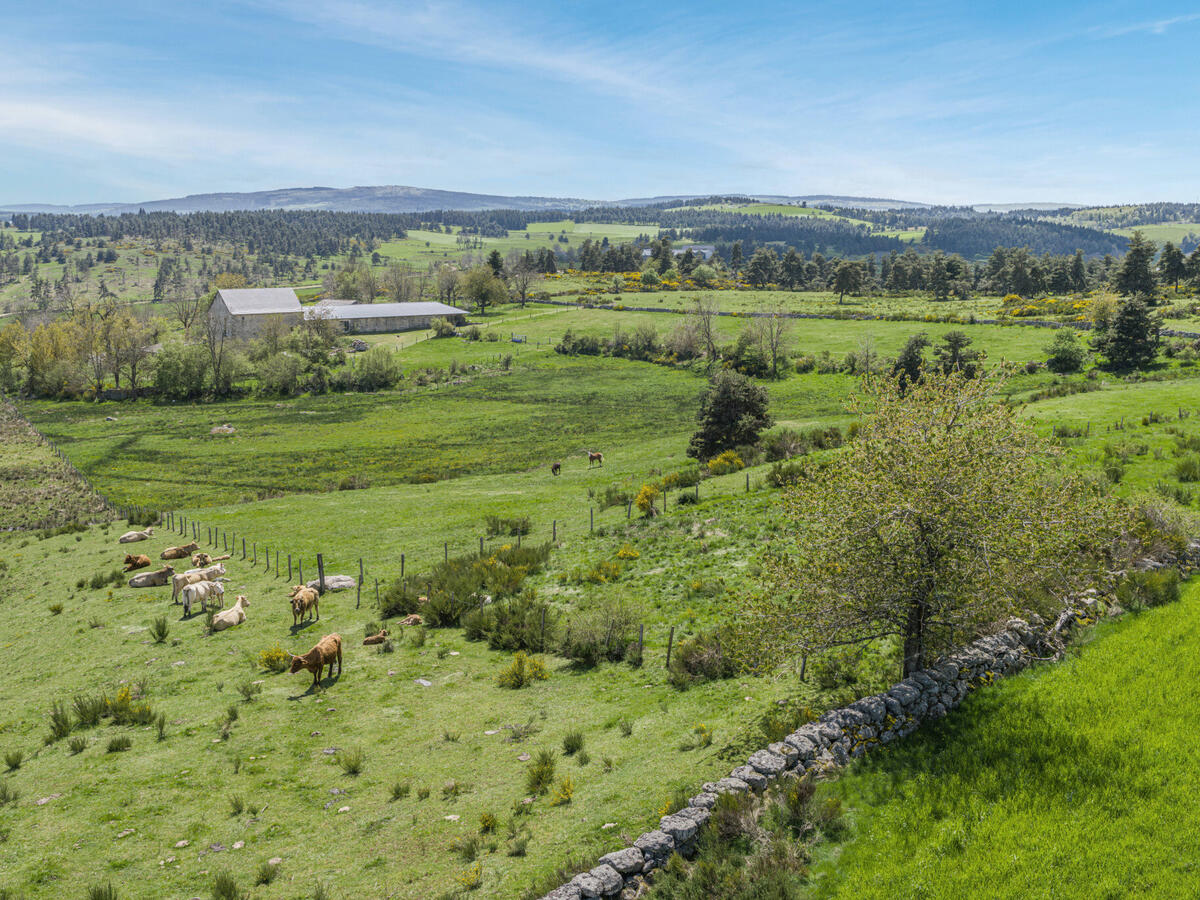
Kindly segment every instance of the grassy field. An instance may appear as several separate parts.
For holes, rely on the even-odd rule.
[[[1192,800],[1200,785],[1194,726],[1200,659],[1192,650],[1200,635],[1200,584],[1192,581],[1179,605],[1164,606],[1097,630],[1097,638],[1058,666],[1039,668],[972,696],[953,716],[924,729],[906,744],[859,765],[837,786],[854,820],[853,839],[823,868],[814,897],[895,898],[1058,898],[1187,897],[1200,893],[1200,873],[1190,861],[1200,828]]]
[[[0,401],[0,445],[4,446],[0,459],[0,529],[21,528],[50,524],[55,525],[101,516],[104,511],[103,501],[60,460],[9,403]]]
[[[1125,228],[1113,229],[1114,233],[1128,237],[1132,235],[1135,230],[1140,230],[1147,239],[1161,246],[1165,242],[1169,241],[1178,245],[1184,238],[1200,236],[1200,223],[1194,222],[1187,222],[1183,223],[1173,222],[1144,225],[1133,228]]]
[[[454,839],[478,835],[483,812],[499,817],[499,831],[480,838],[484,895],[515,897],[530,880],[564,862],[568,851],[598,853],[621,846],[620,835],[650,828],[673,785],[691,788],[761,741],[757,719],[797,687],[786,678],[712,683],[680,693],[665,683],[663,629],[648,628],[645,665],[604,664],[592,672],[549,657],[550,679],[520,692],[502,689],[494,681],[509,657],[464,640],[459,630],[434,631],[417,647],[410,629],[390,655],[359,646],[365,626],[377,615],[367,602],[356,611],[352,593],[326,595],[320,623],[293,629],[286,605],[286,582],[233,559],[228,590],[252,598],[246,624],[205,638],[201,619],[182,620],[167,590],[79,584],[110,573],[126,549],[156,551],[168,538],[131,547],[116,544],[118,525],[43,539],[0,537],[0,644],[11,647],[35,628],[42,639],[26,646],[21,667],[8,684],[23,700],[0,717],[0,750],[24,756],[0,781],[17,798],[0,809],[0,886],[30,898],[80,896],[88,885],[112,880],[124,898],[206,894],[213,873],[229,869],[245,889],[267,858],[284,859],[277,882],[253,889],[254,899],[308,896],[317,880],[333,888],[332,896],[432,897],[450,890],[469,864],[450,848]],[[74,754],[65,739],[44,743],[51,704],[81,694],[116,694],[124,686],[143,693],[167,722],[161,742],[153,726],[76,728],[84,749]],[[634,541],[647,552],[636,564],[678,564],[680,559],[655,554],[669,531],[698,555],[714,550],[700,523],[723,515],[703,506],[696,512],[631,526],[628,533],[577,539],[546,577],[571,571],[578,554],[607,553],[613,540]],[[589,759],[559,755],[557,772],[576,783],[571,805],[555,807],[540,799],[516,822],[530,833],[527,856],[507,856],[507,823],[526,794],[524,754],[560,747],[564,734],[580,730]],[[258,652],[277,643],[296,652],[334,629],[345,637],[345,674],[312,694],[308,675],[271,675],[256,666]],[[344,774],[331,748],[362,748],[366,763],[358,776]],[[702,721],[715,735],[711,748],[677,749]],[[523,743],[509,743],[505,726],[532,723],[537,731]],[[154,643],[146,628],[165,613],[171,631],[163,643]],[[128,752],[105,753],[111,737],[131,738]],[[238,691],[257,681],[263,692],[247,702]],[[563,595],[561,608],[569,615],[583,601]],[[642,527],[662,532],[642,544],[635,532]],[[410,794],[391,800],[393,784],[409,785]],[[72,647],[72,665],[60,664],[64,646]],[[222,732],[232,706],[237,719]]]

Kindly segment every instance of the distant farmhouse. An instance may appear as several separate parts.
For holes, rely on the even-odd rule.
[[[339,324],[344,333],[368,333],[395,332],[430,328],[433,318],[443,317],[456,324],[461,324],[467,314],[465,310],[437,302],[369,303],[350,303],[334,300],[326,300],[304,310],[305,318],[323,318]]]
[[[682,256],[690,249],[694,255],[699,256],[706,261],[712,258],[715,252],[715,245],[687,245],[680,247],[672,248],[673,255],[677,257]],[[652,256],[653,251],[648,248],[642,250],[642,258],[648,258]]]
[[[279,317],[290,328],[301,321],[301,307],[295,291],[290,288],[265,288],[261,289],[224,289],[219,291],[208,312],[209,325],[218,329],[218,333],[227,338],[246,339],[257,335],[265,322],[272,317]]]

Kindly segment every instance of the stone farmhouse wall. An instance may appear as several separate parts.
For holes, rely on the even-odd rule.
[[[974,690],[991,684],[998,678],[1021,671],[1037,661],[1053,660],[1061,654],[1064,638],[1073,627],[1093,624],[1106,610],[1093,589],[1068,604],[1053,625],[1011,617],[1000,632],[979,639],[928,668],[917,672],[883,692],[827,712],[783,739],[753,753],[746,762],[716,781],[704,783],[685,808],[662,818],[657,829],[640,835],[631,846],[602,856],[595,867],[546,894],[542,900],[573,900],[619,896],[628,888],[628,896],[635,896],[646,876],[664,866],[673,852],[692,855],[700,829],[707,823],[720,793],[761,791],[778,778],[831,773],[855,759],[911,734],[924,722],[945,716]],[[1192,541],[1184,560],[1168,559],[1169,564],[1181,563],[1185,571],[1200,562],[1200,542]],[[1159,569],[1164,563],[1147,559],[1138,566]],[[1120,614],[1119,607],[1109,607],[1107,615]]]

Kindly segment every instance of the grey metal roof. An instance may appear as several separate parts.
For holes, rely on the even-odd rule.
[[[241,315],[300,313],[300,304],[293,288],[256,288],[254,289],[223,289],[218,292],[231,314]]]
[[[311,308],[304,311],[306,316],[318,315],[335,320],[401,317],[450,316],[466,315],[468,311],[437,302],[409,302],[407,303],[364,303],[345,306],[328,306],[321,309]]]

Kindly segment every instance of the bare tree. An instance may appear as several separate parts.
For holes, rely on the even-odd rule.
[[[232,381],[232,368],[227,336],[221,323],[209,320],[204,331],[205,345],[209,353],[214,392],[219,396],[227,395],[231,391]]]
[[[782,307],[776,307],[766,316],[758,317],[755,321],[755,336],[762,356],[770,364],[771,378],[778,378],[781,364],[785,362],[787,357],[787,342],[790,320],[784,316]]]
[[[697,297],[693,311],[697,332],[703,344],[709,368],[715,363],[717,355],[714,330],[715,322],[718,312],[718,305],[714,299],[706,297]]]
[[[115,383],[119,389],[122,372],[126,375],[129,388],[136,396],[139,387],[141,377],[145,374],[145,362],[152,357],[151,345],[156,337],[156,331],[150,324],[124,310],[111,322],[112,344],[112,355],[110,361],[113,371]]]
[[[394,302],[410,302],[413,298],[413,284],[412,269],[409,265],[393,261],[388,267],[383,276],[383,286],[385,291]]]
[[[186,336],[192,327],[206,309],[205,296],[198,284],[186,278],[181,270],[176,267],[167,290],[168,301],[174,317],[178,320]]]
[[[448,304],[453,302],[459,290],[460,273],[458,269],[445,264],[438,268],[437,277],[437,288],[439,299]]]
[[[536,272],[531,264],[522,256],[515,266],[509,267],[509,285],[518,298],[522,308],[527,301],[532,285],[542,277]]]

